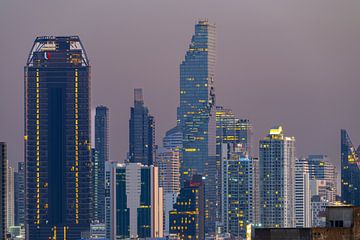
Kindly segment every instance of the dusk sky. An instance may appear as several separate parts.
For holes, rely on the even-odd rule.
[[[8,142],[8,158],[13,163],[23,160],[23,109],[24,67],[28,53],[36,36],[45,35],[79,35],[89,56],[91,67],[92,109],[101,104],[110,107],[110,159],[123,160],[128,149],[128,123],[130,107],[133,103],[133,87],[143,88],[145,103],[156,120],[156,138],[159,145],[165,132],[176,124],[176,109],[179,99],[179,67],[194,31],[194,25],[198,19],[206,18],[217,26],[217,57],[215,81],[217,104],[232,108],[238,117],[251,119],[254,126],[254,147],[260,138],[266,135],[269,128],[278,124],[283,125],[287,135],[296,136],[297,156],[312,154],[327,154],[339,167],[340,155],[340,128],[347,129],[355,145],[360,144],[360,13],[360,1],[318,0],[236,0],[232,1],[212,0],[161,0],[128,1],[78,0],[46,1],[30,0],[2,0],[0,4],[0,141]]]

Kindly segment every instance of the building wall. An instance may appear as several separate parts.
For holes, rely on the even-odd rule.
[[[5,239],[6,234],[7,230],[7,196],[6,198],[7,190],[7,172],[8,168],[7,149],[7,144],[4,142],[0,142],[0,239]]]

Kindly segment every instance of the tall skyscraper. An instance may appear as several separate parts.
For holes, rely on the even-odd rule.
[[[105,106],[99,106],[96,108],[95,123],[95,150],[92,157],[93,161],[93,181],[92,179],[94,193],[93,198],[93,205],[94,213],[93,220],[101,223],[105,223],[105,164],[109,159],[109,144],[108,140],[109,136],[109,109]]]
[[[7,196],[6,198],[7,192],[7,171],[8,167],[7,150],[7,144],[4,142],[0,142],[0,194],[0,239],[6,239],[7,227]]]
[[[352,143],[350,138],[346,130],[342,129],[341,132],[341,178],[342,199],[344,203],[349,204],[356,205],[360,205],[360,167],[359,148],[355,148],[355,147]]]
[[[50,238],[65,239],[79,239],[82,232],[88,232],[92,213],[91,178],[90,115],[90,67],[88,57],[78,36],[63,36],[57,37],[45,36],[36,38],[26,63],[24,76],[25,80],[25,131],[24,138],[25,142],[26,180],[26,215],[27,239],[46,240]]]
[[[205,240],[205,205],[204,184],[201,175],[193,175],[192,180],[186,180],[178,195],[176,203],[174,205],[174,209],[170,213],[170,236],[176,239]]]
[[[15,203],[14,202],[15,216],[14,220],[15,222],[15,226],[20,226],[25,224],[25,166],[24,162],[19,162],[17,172],[14,173]]]
[[[274,128],[270,129],[268,136],[260,140],[259,147],[260,171],[260,179],[261,223],[264,227],[273,227],[277,228],[282,227],[294,227],[295,225],[294,203],[295,157],[295,137],[286,137],[281,126],[279,126]]]
[[[235,239],[245,239],[247,227],[250,224],[254,223],[253,214],[253,206],[254,202],[253,195],[254,183],[253,185],[254,175],[254,167],[252,159],[245,155],[243,155],[241,144],[226,143],[222,145],[222,172],[223,170],[222,179],[222,224],[224,233],[229,233]]]
[[[200,174],[204,176],[205,180],[206,196],[206,233],[215,233],[216,211],[212,210],[216,208],[216,202],[217,198],[216,193],[216,130],[215,107],[214,76],[215,56],[215,25],[211,24],[206,20],[200,20],[195,26],[195,33],[192,37],[191,42],[187,51],[185,57],[180,66],[180,105],[178,109],[178,123],[181,129],[183,136],[183,146],[181,158],[181,169],[182,179],[190,179],[193,174]]]
[[[111,170],[111,239],[135,239],[156,238],[163,237],[163,221],[162,190],[159,186],[158,168],[153,166],[145,166],[140,163],[129,163],[125,164],[114,164]]]
[[[7,175],[7,218],[7,223],[8,231],[10,227],[14,226],[14,201],[15,203],[14,194],[14,168],[10,166],[8,166]]]
[[[297,159],[295,165],[295,226],[299,228],[310,227],[312,226],[311,219],[311,197],[310,186],[309,165],[307,159]]]
[[[129,161],[136,163],[141,163],[145,165],[151,165],[153,164],[155,140],[155,122],[154,117],[149,114],[149,110],[144,104],[142,89],[134,89],[134,106],[131,108],[129,124]]]
[[[169,212],[173,209],[173,205],[176,201],[176,199],[180,191],[180,155],[178,151],[171,149],[161,148],[156,151],[156,165],[159,169],[159,186],[163,188],[163,196],[164,218],[164,235],[168,237],[169,231]]]

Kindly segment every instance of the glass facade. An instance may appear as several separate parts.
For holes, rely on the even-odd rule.
[[[95,123],[95,150],[93,158],[93,189],[94,193],[93,197],[94,211],[94,216],[93,220],[103,223],[105,222],[105,164],[109,159],[109,144],[108,140],[109,136],[109,109],[105,106],[99,106],[96,108]]]
[[[153,164],[155,140],[155,122],[154,117],[149,114],[149,110],[144,104],[143,98],[142,89],[134,89],[134,105],[135,106],[131,107],[129,124],[129,161],[136,163],[141,163],[145,165],[151,165]]]
[[[25,144],[26,179],[27,233],[29,239],[42,239],[56,238],[79,239],[82,232],[89,230],[92,213],[91,179],[90,114],[90,68],[86,53],[78,36],[60,37],[45,36],[36,38],[25,67],[25,132],[24,136]]]
[[[359,154],[360,156],[359,147],[357,150],[352,143],[350,138],[346,130],[341,130],[341,178],[342,199],[344,203],[349,204],[356,205],[360,205],[360,163]]]
[[[254,168],[252,159],[243,155],[241,151],[241,145],[228,143],[229,144],[222,144],[222,151],[224,151],[222,162],[222,200],[222,220],[225,233],[230,233],[234,239],[245,239],[246,235],[246,229],[247,225],[253,223],[253,205],[254,201],[253,196],[253,192],[254,184],[253,186]]]
[[[24,162],[19,162],[17,172],[14,173],[14,185],[15,193],[14,191],[15,196],[14,211],[14,218],[15,226],[25,225],[25,166]]]
[[[215,232],[216,211],[209,211],[216,208],[216,130],[215,107],[214,76],[215,58],[215,25],[211,24],[206,20],[200,20],[195,26],[195,33],[192,38],[184,59],[180,65],[180,105],[178,109],[178,123],[183,135],[183,147],[181,153],[181,170],[182,180],[190,179],[193,174],[202,174],[205,180],[206,196],[206,230],[209,234]]]

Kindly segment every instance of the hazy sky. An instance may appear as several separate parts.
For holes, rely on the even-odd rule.
[[[89,56],[92,69],[92,108],[101,103],[110,107],[110,129],[111,159],[122,160],[128,149],[128,120],[134,87],[143,87],[146,104],[157,121],[156,135],[158,144],[165,131],[174,126],[176,118],[176,108],[178,104],[179,65],[189,44],[196,20],[200,18],[207,18],[217,25],[217,44],[216,89],[217,103],[233,109],[237,116],[250,119],[254,125],[254,142],[258,141],[274,124],[282,124],[287,134],[295,136],[298,156],[313,153],[327,153],[334,162],[339,162],[340,128],[347,128],[355,144],[360,143],[360,95],[360,1],[318,0],[236,0],[232,1],[218,0],[177,0],[112,1],[102,0],[64,0],[60,1],[36,0],[0,0],[0,140],[9,143],[9,160],[14,163],[23,159],[23,68],[34,38],[39,35],[80,35]]]

